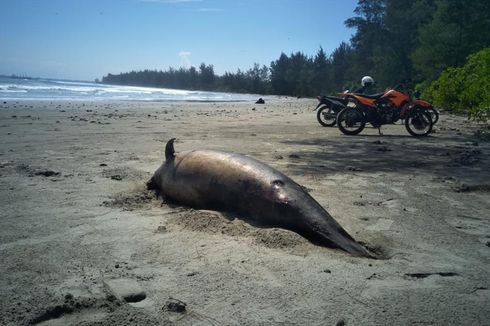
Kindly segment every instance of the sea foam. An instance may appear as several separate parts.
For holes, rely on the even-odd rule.
[[[143,87],[131,86],[110,85],[81,81],[69,81],[49,79],[39,79],[0,77],[0,99],[5,100],[85,100],[89,101],[94,100],[100,100],[115,101],[119,100],[130,101],[207,101],[211,102],[220,101],[251,101],[257,99],[260,95],[213,92],[181,90],[177,89]]]

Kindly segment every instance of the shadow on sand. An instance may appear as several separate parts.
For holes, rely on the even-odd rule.
[[[397,172],[407,174],[426,174],[438,177],[454,177],[463,182],[478,183],[489,180],[490,172],[485,167],[486,156],[480,147],[471,143],[471,139],[462,137],[437,136],[420,138],[416,138],[409,136],[396,136],[360,135],[354,136],[337,137],[330,139],[326,138],[289,140],[282,142],[291,145],[301,145],[302,149],[289,158],[288,169],[297,175],[321,175],[349,171],[359,171],[371,173],[382,172]]]

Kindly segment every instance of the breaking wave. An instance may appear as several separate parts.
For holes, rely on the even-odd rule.
[[[214,92],[195,91],[161,88],[110,85],[81,81],[63,81],[65,80],[18,78],[0,77],[0,99],[21,100],[103,100],[112,101],[116,100],[129,101],[199,101],[206,102],[249,101],[258,99],[258,95]]]

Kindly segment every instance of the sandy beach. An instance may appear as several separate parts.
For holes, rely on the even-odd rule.
[[[241,103],[0,101],[0,325],[446,325],[490,325],[490,143],[475,139],[476,123],[444,112],[431,137],[417,139],[410,136],[402,125],[383,126],[383,137],[370,127],[358,136],[345,136],[336,128],[321,128],[315,117],[316,100],[283,98],[261,104]],[[175,151],[205,148],[243,153],[265,162],[300,183],[354,237],[385,259],[355,258],[341,251],[315,246],[297,234],[286,230],[257,228],[240,219],[212,211],[197,210],[165,204],[145,189],[145,184],[164,159],[165,143],[176,136]]]

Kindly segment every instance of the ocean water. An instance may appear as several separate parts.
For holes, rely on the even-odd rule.
[[[107,101],[191,101],[214,102],[241,101],[249,101],[256,100],[261,96],[250,94],[244,94],[213,92],[180,90],[176,89],[122,86],[99,84],[91,82],[58,80],[52,79],[42,79],[38,78],[32,79],[13,78],[0,76],[0,100],[60,100]]]

